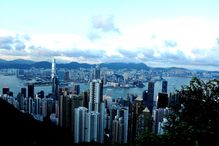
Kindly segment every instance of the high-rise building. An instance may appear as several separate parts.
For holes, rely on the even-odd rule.
[[[148,108],[146,106],[145,109],[141,112],[143,113],[139,115],[137,119],[137,125],[136,132],[136,136],[140,136],[141,135],[145,132],[151,132],[152,128],[152,117],[150,112]]]
[[[25,99],[26,97],[26,88],[21,88],[21,96],[22,94]]]
[[[88,91],[84,91],[83,94],[83,101],[84,99],[83,104],[84,102],[84,107],[88,108],[89,102],[89,95]]]
[[[163,122],[163,119],[167,117],[171,112],[172,111],[168,108],[160,108],[155,110],[154,109],[153,118],[153,132],[157,134],[160,134],[157,132],[162,130],[158,128],[162,128],[158,126],[161,124],[159,123]]]
[[[102,102],[100,104],[100,110],[99,114],[100,112],[99,125],[99,140],[97,140],[101,143],[104,143],[104,136],[105,122],[105,104],[106,103]]]
[[[93,80],[90,84],[90,94],[89,107],[89,111],[94,111],[99,112],[99,107],[101,102],[103,102],[103,84],[101,80],[99,79],[97,80]]]
[[[40,99],[37,95],[35,99],[34,98],[35,104],[35,114],[42,114],[42,109],[41,111],[42,105],[41,97]]]
[[[52,97],[54,100],[58,100],[58,92],[59,94],[58,89],[58,84],[59,84],[57,72],[56,67],[56,61],[57,60],[53,59],[52,64],[51,74],[52,88]]]
[[[2,94],[8,94],[9,92],[9,88],[8,87],[4,87],[2,90]]]
[[[158,108],[166,108],[168,105],[168,94],[166,93],[158,93],[157,107]]]
[[[75,117],[73,123],[74,121],[74,142],[77,143],[81,142],[85,142],[85,137],[86,139],[85,135],[86,125],[86,118],[88,109],[84,107],[79,107],[74,109],[75,115],[74,113]]]
[[[98,136],[98,142],[103,143],[104,141],[104,136],[105,120],[105,104],[103,98],[103,84],[102,80],[98,79],[97,80],[93,80],[90,84],[90,90],[89,111],[94,111],[99,113],[100,114],[98,120],[99,120],[96,126],[99,127],[98,130],[99,135]]]
[[[146,102],[146,105],[152,114],[153,107],[156,105],[156,101],[154,99],[154,87],[155,83],[151,81],[149,82],[148,83],[148,94]]]
[[[114,119],[112,123],[112,143],[127,143],[128,141],[128,107],[121,107],[123,108],[119,107],[121,108],[117,109],[117,114]]]
[[[99,118],[100,114],[97,112],[93,111],[89,111],[87,114],[86,121],[86,129],[87,129],[85,133],[85,136],[86,142],[90,142],[93,141],[98,142],[99,130]]]
[[[37,93],[38,97],[40,98],[44,98],[44,91],[42,89],[41,91]]]
[[[67,95],[67,93],[65,90],[66,94],[65,92],[64,95],[60,95],[59,108],[60,106],[59,111],[60,111],[59,114],[59,125],[64,128],[70,128],[71,122],[70,124],[71,117],[70,102],[70,96]]]
[[[34,84],[29,84],[28,87],[28,99],[29,97],[34,98]]]
[[[168,83],[165,79],[163,82],[162,80],[162,91],[163,93],[167,93],[167,89]]]
[[[80,94],[80,85],[74,85],[74,93],[78,95]]]
[[[70,78],[69,71],[65,71],[64,76],[64,81],[67,82],[71,79]]]
[[[96,65],[94,72],[94,79],[100,79],[100,66],[98,65]]]
[[[75,116],[75,108],[82,107],[83,105],[83,97],[79,95],[71,94],[67,95],[70,97],[69,109],[70,111],[68,112],[72,113],[70,115],[71,119],[69,119],[71,124],[70,127],[70,129],[73,136],[74,133],[74,126],[75,128],[74,124],[75,118],[74,120]]]
[[[112,143],[118,143],[119,141],[119,135],[118,137],[119,131],[119,119],[118,121],[119,117],[117,116],[115,116],[115,118],[112,123]]]
[[[41,102],[42,102],[42,113],[43,117],[47,117],[48,115],[47,110],[48,112],[47,107],[48,109],[47,103],[47,99],[45,98],[43,98]]]

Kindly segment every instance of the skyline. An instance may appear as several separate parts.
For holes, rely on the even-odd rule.
[[[0,1],[0,16],[1,20],[0,29],[0,51],[1,59],[11,60],[16,59],[26,59],[38,61],[50,61],[54,57],[61,62],[71,62],[73,61],[91,63],[114,62],[141,62],[153,67],[183,67],[191,69],[219,70],[219,51],[216,50],[219,48],[219,16],[216,16],[219,12],[218,6],[219,2],[215,0],[192,1],[186,0],[177,2],[173,0],[164,1],[158,0],[152,1],[146,0],[128,1],[122,0],[118,1],[114,0],[102,2],[97,0],[91,1],[85,0],[75,1],[67,0],[61,1],[41,0],[35,1],[19,0],[21,1],[11,0]]]

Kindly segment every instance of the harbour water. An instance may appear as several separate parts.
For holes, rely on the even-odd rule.
[[[0,75],[0,94],[2,94],[2,88],[5,87],[9,87],[10,89],[14,94],[15,97],[20,91],[20,88],[25,87],[24,82],[24,81],[20,79],[15,76],[8,76]],[[117,97],[121,97],[122,98],[127,96],[127,94],[135,94],[139,96],[142,96],[142,92],[147,89],[147,83],[146,83],[144,88],[117,88],[119,87],[113,88],[104,88],[104,95],[108,95],[112,97],[113,98]],[[168,82],[168,93],[173,92],[177,89],[180,89],[182,85],[188,85],[191,79],[192,78],[176,77],[164,77]],[[45,95],[51,93],[51,86],[36,86],[35,89],[35,93],[36,93],[42,90],[45,92]],[[161,81],[157,81],[155,84],[155,94],[153,95],[157,96],[158,92],[161,92],[162,84],[162,82]],[[80,85],[80,90],[81,92],[87,90],[89,90],[89,84],[87,83],[74,83]]]

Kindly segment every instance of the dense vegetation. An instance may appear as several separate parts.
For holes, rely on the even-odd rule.
[[[212,80],[205,82],[197,78],[193,78],[188,86],[183,86],[181,90],[176,91],[179,99],[179,102],[171,106],[173,113],[168,117],[168,121],[165,126],[166,133],[162,136],[158,136],[151,133],[145,133],[142,137],[138,138],[137,145],[157,145],[180,146],[189,145],[194,146],[219,145],[219,80]]]

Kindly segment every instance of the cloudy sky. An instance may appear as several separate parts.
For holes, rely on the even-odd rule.
[[[90,63],[113,62],[142,62],[150,66],[157,67],[168,67],[172,66],[196,69],[219,70],[219,0],[0,0],[0,58],[8,60],[19,59],[28,59],[37,61],[44,60],[50,61],[54,56],[60,62],[69,62],[73,61]]]

